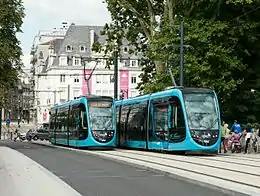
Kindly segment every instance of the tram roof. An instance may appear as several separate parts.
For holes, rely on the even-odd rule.
[[[118,99],[117,104],[121,104],[126,103],[124,104],[129,104],[132,102],[137,102],[142,101],[149,100],[149,98],[159,98],[165,96],[170,95],[173,93],[181,94],[181,92],[186,93],[206,93],[213,92],[213,90],[204,88],[192,88],[174,87],[168,87],[168,88],[162,91],[149,94],[137,96],[129,99],[123,100],[119,100]]]
[[[53,108],[57,108],[69,106],[70,105],[83,103],[82,100],[82,98],[88,99],[92,100],[90,99],[111,99],[109,100],[113,101],[113,98],[109,96],[105,96],[93,95],[83,95],[85,96],[80,96],[73,100],[70,100],[60,104],[55,104]]]

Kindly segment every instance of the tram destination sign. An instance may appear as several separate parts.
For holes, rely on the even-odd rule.
[[[106,108],[111,107],[112,103],[113,102],[101,101],[92,101],[94,102],[89,102],[89,106],[91,107]]]

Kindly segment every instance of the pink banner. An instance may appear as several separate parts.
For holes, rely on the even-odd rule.
[[[127,70],[120,70],[120,94],[122,91],[124,95],[124,99],[128,98],[128,94],[129,78],[129,71]]]
[[[47,121],[47,110],[45,109],[43,113],[43,121]]]
[[[88,95],[88,90],[87,83],[84,76],[84,70],[82,70],[82,75],[83,73],[82,80],[82,91],[83,95]],[[90,78],[89,83],[90,95],[92,92],[92,78],[91,80]],[[86,69],[86,74],[90,74],[92,71],[91,69]],[[86,75],[87,80],[89,77],[89,75]]]

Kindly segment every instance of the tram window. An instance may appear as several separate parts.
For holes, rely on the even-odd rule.
[[[85,112],[81,111],[81,123],[82,121],[81,125],[83,129],[88,129],[88,125],[86,116],[86,112],[84,111]]]
[[[77,127],[77,121],[79,113],[79,108],[76,106],[72,106],[71,111],[70,109],[69,120],[69,127],[70,135],[71,139],[76,139],[78,138]]]
[[[132,105],[128,118],[127,125],[127,132],[130,140],[141,141],[145,141],[145,128],[146,118],[147,106],[147,102],[143,103],[139,103],[134,105]]]
[[[126,124],[129,111],[130,107],[129,109],[129,106],[122,106],[121,113],[120,126],[119,124],[120,128],[120,132],[121,136],[120,137],[120,141],[125,140],[126,138]]]
[[[168,130],[169,132],[168,123],[168,104],[157,104],[159,105],[155,105],[153,109],[154,113],[154,128],[155,136],[159,139],[165,141],[163,140],[167,140]]]
[[[55,112],[53,112],[50,117],[50,130],[54,130],[55,128]]]
[[[80,124],[78,125],[82,126],[80,127],[86,130],[87,128],[88,130],[88,124],[86,114],[86,108],[82,103],[80,106]]]
[[[153,133],[150,133],[150,140],[154,141],[158,140],[163,141],[176,142],[180,142],[184,140],[186,135],[185,122],[183,113],[181,105],[179,98],[174,96],[175,97],[171,97],[162,99],[154,100],[152,101],[153,109],[153,119],[151,119],[153,122]]]
[[[56,128],[58,132],[60,132],[62,127],[61,116],[61,112],[59,109],[57,113],[57,117]]]
[[[169,121],[171,122],[169,128],[169,142],[181,142],[185,139],[186,135],[185,123],[184,116],[180,101],[178,97],[171,97],[169,100],[169,104],[170,116],[171,120]]]
[[[61,114],[62,127],[62,131],[64,132],[67,132],[67,120],[68,114],[67,109],[64,109]]]

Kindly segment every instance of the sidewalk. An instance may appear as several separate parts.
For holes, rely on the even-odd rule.
[[[229,155],[207,156],[181,156],[168,154],[130,150],[121,150],[119,149],[111,151],[94,151],[73,149],[59,146],[54,146],[54,147],[77,151],[93,155],[107,158],[141,167],[162,171],[166,174],[179,179],[191,181],[206,186],[210,186],[219,190],[225,190],[235,195],[239,195],[238,192],[247,195],[255,196],[260,194],[260,154],[250,155]],[[53,146],[49,142],[45,141],[43,142],[34,142],[34,143]]]
[[[35,162],[24,155],[16,151],[6,147],[0,147],[0,195],[3,196],[44,196],[48,195],[63,196],[80,196],[80,194],[73,189],[59,178],[43,167]]]

